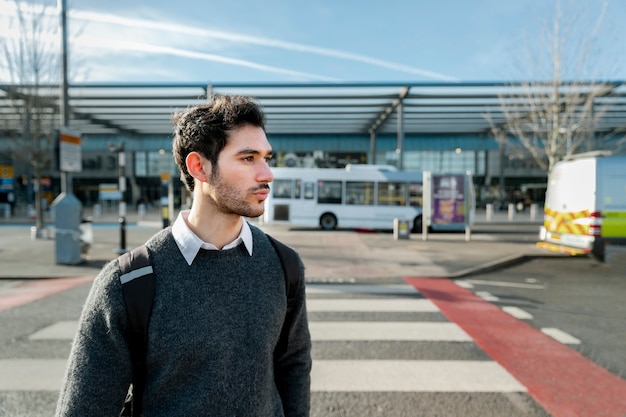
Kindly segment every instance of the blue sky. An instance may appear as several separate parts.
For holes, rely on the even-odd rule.
[[[437,0],[391,0],[374,2],[354,0],[177,1],[163,0],[67,0],[70,35],[70,79],[74,82],[208,82],[213,83],[328,82],[506,81],[541,77],[547,71],[541,64],[529,64],[546,54],[546,43],[542,35],[546,25],[552,23],[556,0]],[[602,0],[562,0],[565,28],[571,40],[567,45],[572,57],[564,65],[574,67],[572,63],[583,48],[576,39],[594,39],[592,50],[599,52],[585,60],[588,67],[581,77],[623,79],[625,69],[626,1],[612,0],[604,10]],[[0,16],[7,13],[11,1],[0,0]],[[56,10],[56,0],[42,0]],[[594,24],[603,15],[599,30],[595,31]]]

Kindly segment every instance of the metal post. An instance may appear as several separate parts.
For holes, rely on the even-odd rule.
[[[170,225],[170,189],[171,175],[167,172],[161,172],[161,197],[160,202],[162,222],[162,227],[165,228]]]
[[[71,179],[68,168],[60,166],[60,173],[62,192],[53,202],[53,207],[55,214],[55,260],[57,264],[76,265],[81,262],[82,245],[80,228],[82,207],[80,202],[73,194]],[[57,0],[60,17],[62,78],[60,91],[60,117],[59,142],[62,129],[68,127],[69,121],[68,87],[67,37],[66,6],[66,0]]]
[[[398,161],[397,167],[401,172],[403,169],[403,157],[404,153],[403,149],[404,135],[404,118],[403,105],[401,100],[396,109],[397,113],[397,146],[396,150]]]
[[[68,85],[68,71],[67,48],[67,30],[66,7],[66,0],[58,0],[57,5],[60,12],[61,36],[61,68],[62,76],[60,94],[60,119],[62,127],[67,127],[69,123]],[[61,170],[60,175],[62,193],[72,193],[72,190],[70,186],[70,180],[68,172]]]
[[[376,134],[375,130],[371,129],[370,128],[369,134],[370,132],[370,149],[369,153],[368,162],[370,164],[376,164]]]
[[[124,149],[124,143],[120,142],[116,145],[109,143],[109,151],[117,153],[118,159],[118,170],[119,180],[118,189],[120,193],[120,196],[118,212],[118,221],[120,225],[120,245],[116,252],[116,253],[121,254],[128,252],[126,245],[126,204],[125,200],[126,188],[126,178],[125,174],[126,156]]]
[[[125,161],[124,143],[119,143],[117,148],[118,152],[119,183],[120,196],[119,207],[120,238],[120,246],[117,252],[119,254],[127,252],[126,245],[126,207],[125,196],[126,192]]]
[[[428,238],[428,233],[429,225],[431,220],[432,212],[432,173],[429,171],[423,171],[423,197],[422,224],[422,240],[427,242]]]

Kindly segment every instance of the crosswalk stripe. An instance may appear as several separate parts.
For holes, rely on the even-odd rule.
[[[432,301],[418,298],[406,299],[400,299],[307,299],[307,310],[310,312],[346,312],[350,311],[355,312],[437,312],[439,311]]]
[[[311,391],[370,392],[505,392],[524,392],[527,390],[498,364],[491,361],[426,361],[370,360],[349,361],[339,360],[317,360],[313,362]]]
[[[336,294],[340,293],[361,294],[381,294],[416,295],[417,291],[413,288],[407,285],[388,285],[354,284],[345,285],[337,284],[317,284],[313,285],[307,285],[306,290],[307,294]]]
[[[77,330],[78,325],[78,321],[74,320],[75,321],[63,321],[57,322],[38,331],[30,335],[29,338],[31,340],[72,340]]]
[[[64,373],[66,365],[66,360],[50,359],[2,359],[0,362],[0,391],[58,391],[61,387],[61,383]]]
[[[503,306],[502,309],[504,311],[512,316],[521,320],[532,320],[533,318],[532,314],[531,314],[524,310],[518,307],[514,306]]]
[[[425,322],[309,322],[312,341],[362,341],[366,340],[381,341],[434,341],[467,342],[473,340],[459,327],[453,323]]]
[[[573,336],[568,333],[556,328],[541,328],[541,332],[564,344],[580,344],[581,342],[580,340]]]

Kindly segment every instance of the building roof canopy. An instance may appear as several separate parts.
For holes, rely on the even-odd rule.
[[[539,93],[549,98],[554,88],[550,83],[380,83],[312,84],[212,84],[189,83],[167,84],[73,84],[68,87],[69,126],[88,136],[113,136],[126,135],[139,137],[171,135],[172,129],[171,117],[174,112],[206,101],[207,94],[220,93],[251,95],[263,106],[267,119],[266,127],[269,134],[311,135],[320,134],[346,135],[355,134],[396,134],[401,126],[404,134],[489,134],[490,126],[486,114],[497,124],[505,121],[501,103],[523,109],[538,104],[533,100]],[[585,97],[590,94],[595,96],[595,105],[603,108],[597,130],[607,132],[626,127],[626,88],[622,82],[578,82],[561,84],[559,91],[564,95]],[[55,86],[28,86],[0,85],[0,114],[3,121],[0,132],[19,132],[21,105],[34,95],[40,99],[37,106],[43,115],[56,115],[60,107],[59,88]]]

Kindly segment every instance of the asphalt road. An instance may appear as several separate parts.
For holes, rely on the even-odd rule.
[[[485,274],[478,274],[464,280],[473,286],[472,292],[486,293],[498,299],[491,299],[492,303],[501,306],[512,306],[520,308],[531,314],[532,318],[524,321],[538,329],[545,328],[558,328],[580,340],[580,343],[570,344],[570,347],[578,351],[588,358],[623,378],[626,378],[626,271],[623,266],[611,266],[597,262],[589,258],[543,258],[532,260],[523,264]]]
[[[406,280],[398,279],[419,264],[423,271],[442,272],[446,268],[423,265],[425,259],[437,259],[428,253],[443,245],[439,266],[448,263],[448,253],[463,247],[468,257],[477,256],[481,246],[474,243],[471,249],[451,236],[438,236],[433,241],[421,242],[413,236],[411,241],[393,243],[388,235],[372,234],[357,241],[364,261],[351,261],[362,281],[331,279],[348,260],[341,258],[342,248],[334,249],[332,261],[325,258],[309,270],[317,278],[308,285],[308,306],[313,339],[314,370],[311,417],[360,416],[440,416],[479,417],[519,416],[540,417],[568,415],[624,417],[626,409],[622,398],[626,398],[625,315],[626,274],[622,264],[605,265],[588,258],[541,258],[455,279],[413,277]],[[69,353],[72,330],[90,286],[90,278],[65,280],[0,279],[0,294],[27,296],[41,291],[46,296],[0,311],[0,417],[52,416],[58,392],[59,374]],[[554,388],[561,391],[592,386],[593,412],[576,412],[539,395]],[[319,253],[311,242],[318,239],[328,251],[339,238],[351,243],[356,241],[349,231],[341,231],[323,234],[313,231],[295,235],[294,245],[312,262]],[[533,226],[527,229],[508,226],[483,235],[478,229],[475,242],[491,242],[494,236],[503,245],[534,240]],[[397,265],[387,248],[398,245],[426,256],[401,265],[381,267],[382,260]],[[546,370],[553,380],[539,382],[531,378],[565,357],[568,368],[584,370],[567,374],[562,366]],[[536,345],[538,349],[519,353],[522,334]],[[547,328],[558,331],[550,337],[566,338],[549,345],[543,336]],[[607,372],[594,380],[585,370],[594,365]],[[536,365],[527,372],[515,367],[526,362]],[[380,252],[378,264],[364,262]],[[467,267],[462,259],[457,259],[459,271]],[[386,280],[380,275],[393,273],[395,278]],[[514,353],[513,367],[505,361]],[[581,357],[570,361],[572,351]],[[280,232],[284,238],[291,232]]]

